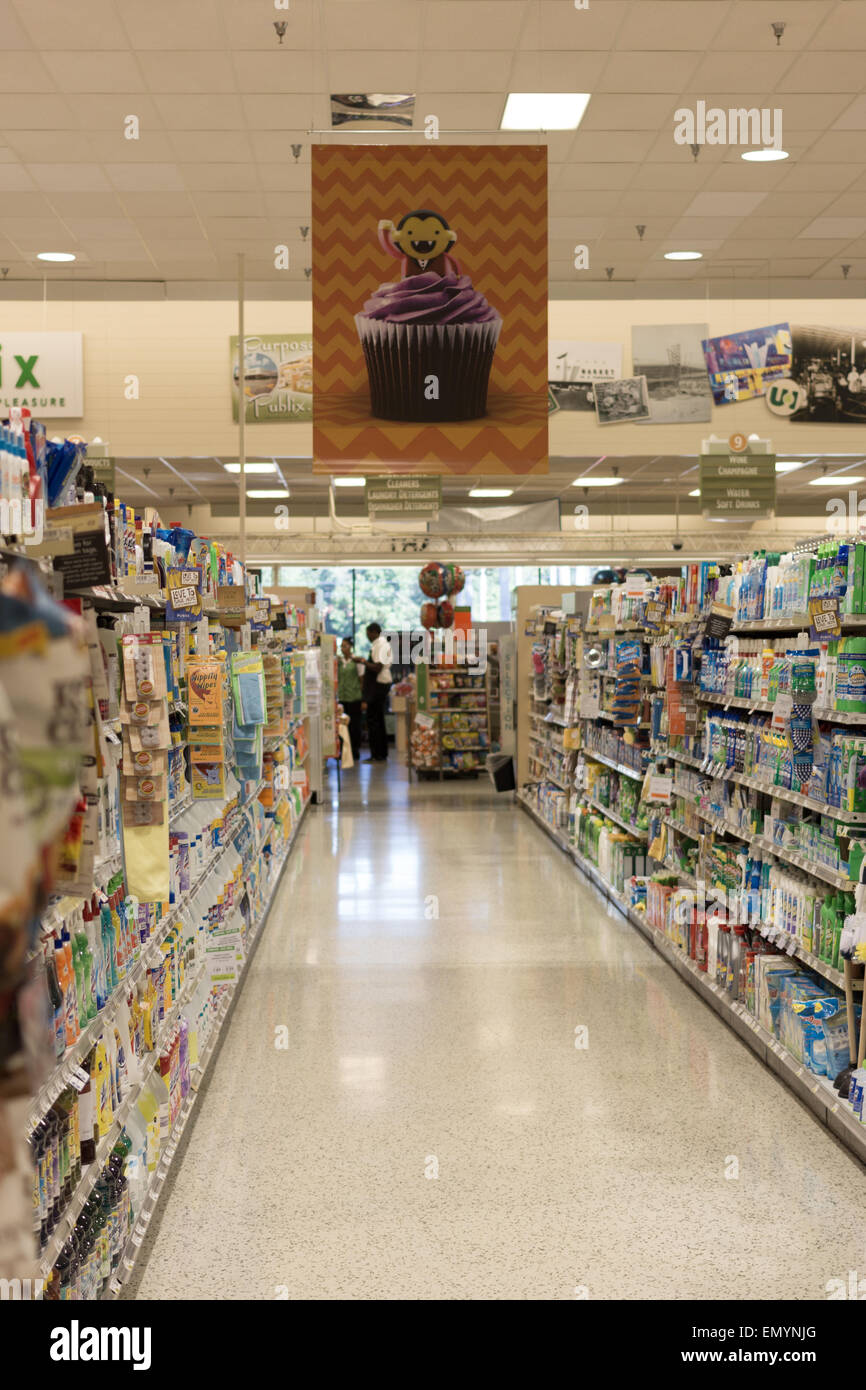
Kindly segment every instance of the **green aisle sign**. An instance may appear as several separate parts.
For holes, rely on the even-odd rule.
[[[776,502],[775,454],[751,452],[747,451],[700,455],[700,498],[702,514],[706,517],[727,517],[764,518],[774,515]]]
[[[437,518],[441,505],[441,476],[389,475],[380,477],[368,477],[365,486],[368,516],[374,517],[423,520],[429,520]]]

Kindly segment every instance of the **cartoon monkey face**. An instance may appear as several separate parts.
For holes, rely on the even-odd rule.
[[[428,261],[446,253],[456,239],[456,235],[448,226],[447,222],[437,213],[423,209],[408,214],[402,218],[392,236],[393,243],[406,256],[416,260]]]

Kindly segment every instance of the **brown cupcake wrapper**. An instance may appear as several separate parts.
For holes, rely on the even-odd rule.
[[[479,324],[427,325],[390,323],[360,313],[354,317],[368,372],[372,413],[375,418],[424,423],[443,422],[479,418],[485,414],[489,376],[502,324],[501,318]],[[427,400],[425,393],[429,376],[438,378],[438,399]]]

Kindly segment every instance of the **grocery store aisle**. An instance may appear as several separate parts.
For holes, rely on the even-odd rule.
[[[827,1281],[864,1267],[858,1217],[866,1199],[866,1175],[509,799],[495,796],[488,783],[407,785],[405,768],[363,765],[344,779],[343,805],[310,810],[237,1008],[138,1287],[139,1299],[410,1298],[823,1298]],[[575,1029],[588,1028],[588,1049],[575,1047]],[[288,1048],[274,1046],[281,1026],[288,1028]]]

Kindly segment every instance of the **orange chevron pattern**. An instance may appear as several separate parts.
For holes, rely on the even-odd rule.
[[[543,147],[438,146],[395,149],[386,146],[312,147],[313,322],[314,326],[314,472],[372,471],[376,464],[466,474],[547,472],[547,152]],[[380,218],[396,220],[416,206],[440,210],[459,234],[454,253],[462,269],[502,316],[503,323],[490,377],[487,415],[481,420],[453,424],[419,425],[375,420],[370,416],[367,375],[353,317],[378,285],[398,278],[399,266],[382,252],[376,233]]]

